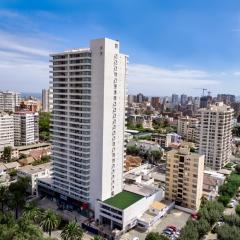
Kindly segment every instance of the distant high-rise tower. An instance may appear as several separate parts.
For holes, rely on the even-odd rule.
[[[48,89],[43,89],[42,92],[42,111],[45,112],[49,112],[49,97],[50,93]]]
[[[196,139],[198,148],[200,154],[205,154],[205,165],[213,169],[217,170],[221,169],[224,165],[228,163],[230,159],[231,153],[232,130],[233,124],[233,110],[230,106],[225,105],[221,102],[218,102],[213,105],[211,105],[206,108],[199,109],[198,114],[199,124],[198,131]]]
[[[182,94],[181,97],[181,101],[180,99],[181,102],[182,107],[183,106],[187,104],[188,100],[188,96],[186,94]]]
[[[104,38],[90,41],[90,48],[75,49],[51,55],[52,59],[53,97],[52,128],[52,156],[54,168],[53,171],[53,188],[60,193],[62,197],[74,199],[83,202],[90,203],[91,208],[95,207],[96,200],[104,200],[122,191],[123,183],[124,140],[126,93],[126,81],[128,57],[119,52],[120,46],[119,42],[111,39]]]
[[[178,97],[180,97],[176,94],[172,94],[172,105],[174,106],[178,105],[179,101]]]

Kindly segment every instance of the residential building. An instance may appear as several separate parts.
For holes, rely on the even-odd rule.
[[[0,111],[11,112],[15,112],[16,108],[20,106],[20,94],[16,92],[6,91],[1,91],[0,94]]]
[[[212,97],[210,96],[202,96],[200,99],[200,108],[207,108],[212,102]]]
[[[207,107],[208,108],[199,109],[198,114],[199,124],[196,142],[199,153],[205,155],[205,166],[209,167],[215,170],[219,170],[220,169],[229,162],[231,154],[232,131],[233,123],[233,109],[229,106],[226,105],[221,102],[218,102],[214,104]]]
[[[45,112],[49,112],[49,101],[50,101],[49,97],[50,93],[49,89],[43,89],[42,92],[42,111]]]
[[[165,196],[167,200],[175,201],[175,205],[185,208],[193,210],[198,210],[200,206],[202,194],[203,185],[204,167],[204,155],[195,154],[190,152],[189,148],[180,148],[180,149],[167,152],[167,159],[166,182],[166,189]]]
[[[117,194],[122,191],[123,185],[124,138],[125,120],[126,90],[126,81],[128,57],[120,52],[120,45],[119,41],[104,38],[90,41],[90,48],[75,49],[51,55],[53,87],[52,139],[52,156],[54,168],[53,173],[53,187],[55,191],[61,194],[61,198],[70,199],[84,203],[88,203],[93,210],[95,208],[96,200],[105,200]]]
[[[17,146],[27,145],[37,143],[39,140],[39,114],[34,112],[23,111],[19,111],[14,114],[14,145]]]
[[[17,176],[20,177],[28,177],[30,180],[30,188],[29,190],[32,195],[37,195],[37,180],[40,178],[52,177],[52,163],[50,162],[51,163],[47,163],[35,166],[29,165],[22,167],[17,170]]]
[[[137,97],[137,103],[141,103],[144,102],[145,98],[143,94],[142,93],[138,93],[140,94],[137,94],[136,99]]]
[[[190,141],[195,142],[196,138],[197,129],[199,122],[200,121],[196,118],[191,117],[187,116],[186,117],[182,117],[178,118],[178,124],[177,133],[183,137],[186,141]]]
[[[13,147],[14,145],[14,120],[13,115],[10,115],[6,113],[2,112],[0,114],[0,152],[3,151],[4,147],[9,146]]]
[[[151,135],[151,140],[160,145],[161,147],[166,148],[171,147],[171,145],[176,145],[176,146],[180,145],[181,138],[182,137],[175,133],[162,134],[154,133]]]

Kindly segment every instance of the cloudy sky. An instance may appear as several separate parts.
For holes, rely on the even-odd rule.
[[[168,95],[172,93],[183,93],[199,95],[203,87],[209,89],[213,94],[220,93],[233,93],[240,96],[240,0],[203,0],[199,1],[187,0],[181,1],[175,0],[59,0],[25,1],[21,0],[0,0],[0,88],[5,90],[9,89],[24,92],[40,92],[42,88],[48,87],[49,77],[49,57],[50,53],[72,48],[87,47],[91,38],[107,37],[120,40],[121,46],[121,51],[130,55],[129,74],[129,92],[134,94],[140,92],[149,95]]]

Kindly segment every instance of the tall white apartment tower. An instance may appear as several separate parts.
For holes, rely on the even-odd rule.
[[[231,153],[232,130],[233,124],[233,109],[229,106],[225,105],[221,102],[218,102],[213,105],[211,105],[206,108],[199,109],[198,113],[199,123],[198,131],[197,136],[197,144],[200,154],[205,154],[205,166],[209,167],[213,169],[217,170],[221,169],[224,165],[228,163],[230,159]]]
[[[104,200],[122,191],[123,183],[123,162],[125,153],[124,148],[125,111],[126,97],[126,78],[128,57],[119,52],[119,42],[114,40],[104,38],[90,41],[90,48],[82,49],[75,49],[51,55],[53,71],[52,72],[53,103],[52,126],[52,155],[54,167],[53,174],[53,186],[55,190],[68,197],[84,202],[88,202],[93,209],[97,200]]]

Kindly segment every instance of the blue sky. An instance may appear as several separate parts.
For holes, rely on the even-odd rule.
[[[77,47],[87,47],[91,38],[107,37],[120,40],[121,46],[121,51],[130,55],[129,74],[129,93],[143,92],[147,95],[168,95],[173,92],[197,95],[202,92],[198,88],[206,87],[214,94],[219,92],[239,94],[240,64],[240,0],[203,0],[199,1],[189,0],[108,0],[44,0],[38,1],[0,0],[0,76],[1,88],[32,92],[40,92],[41,88],[47,87],[49,79],[48,58],[49,53]]]

